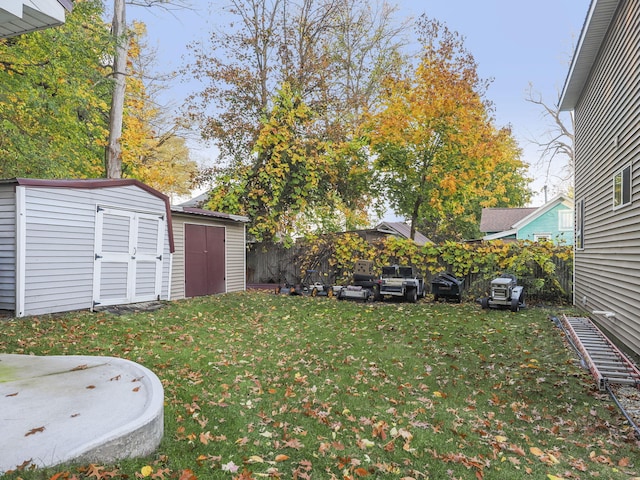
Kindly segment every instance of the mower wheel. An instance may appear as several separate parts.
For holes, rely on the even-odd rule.
[[[520,309],[520,305],[519,298],[512,298],[511,303],[511,311],[514,312],[518,312]]]
[[[412,288],[407,290],[406,295],[406,299],[411,303],[416,303],[418,299],[417,290],[416,288]]]

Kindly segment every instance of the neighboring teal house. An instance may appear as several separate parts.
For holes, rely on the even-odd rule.
[[[482,239],[487,240],[501,239],[506,241],[513,240],[522,240],[539,241],[546,240],[565,245],[573,245],[574,235],[574,213],[573,200],[563,195],[559,195],[539,208],[486,208],[482,210],[480,229],[484,235]]]

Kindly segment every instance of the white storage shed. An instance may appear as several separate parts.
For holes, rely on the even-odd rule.
[[[17,317],[155,300],[168,300],[170,296],[171,258],[173,242],[169,197],[136,180],[45,180],[17,178],[0,181],[0,309],[14,311]]]

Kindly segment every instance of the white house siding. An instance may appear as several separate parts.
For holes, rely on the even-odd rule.
[[[575,154],[575,202],[584,201],[584,248],[575,251],[575,304],[591,313],[594,319],[628,348],[640,354],[640,29],[636,28],[640,20],[640,2],[633,0],[622,0],[593,67],[588,81],[575,108]],[[612,180],[614,173],[631,164],[632,203],[617,210],[613,210]],[[612,312],[616,316],[610,317],[597,312]]]
[[[35,186],[18,186],[25,189],[25,229],[24,238],[18,238],[18,242],[24,242],[24,308],[17,315],[30,315],[92,308],[96,205],[137,211],[166,213],[166,207],[162,199],[133,185],[104,188],[54,188]],[[170,260],[168,233],[165,228],[164,279],[161,298],[168,298]]]
[[[15,195],[13,185],[0,185],[0,309],[7,310],[14,310],[16,294],[15,286],[16,276],[16,245],[15,241],[16,229]]]
[[[223,227],[225,228],[225,244],[226,288],[226,292],[242,291],[246,289],[246,257],[245,224],[241,222],[226,221],[195,214],[179,213],[175,211],[172,214],[175,251],[172,264],[171,299],[175,300],[185,298],[185,243],[184,224],[190,224]]]

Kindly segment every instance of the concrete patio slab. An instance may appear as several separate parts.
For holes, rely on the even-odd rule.
[[[162,384],[155,374],[141,365],[127,360],[111,357],[81,356],[51,356],[43,357],[8,354],[0,354],[0,468],[0,474],[17,468],[30,466],[45,467],[68,463],[112,463],[120,459],[150,455],[157,448],[164,433],[164,419],[163,412],[164,396]]]

